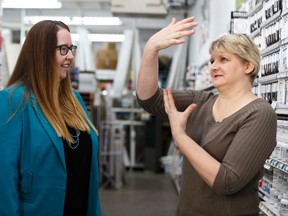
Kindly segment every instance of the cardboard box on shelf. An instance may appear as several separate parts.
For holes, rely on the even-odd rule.
[[[118,58],[118,53],[116,48],[116,44],[111,42],[108,42],[104,44],[104,47],[96,52],[96,68],[99,69],[106,69],[115,70],[117,66]]]

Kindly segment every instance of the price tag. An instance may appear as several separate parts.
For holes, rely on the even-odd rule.
[[[271,105],[274,110],[275,110],[277,105],[277,101],[272,101],[272,104]]]
[[[266,163],[264,166],[264,167],[266,170],[270,170],[271,166],[270,165]]]

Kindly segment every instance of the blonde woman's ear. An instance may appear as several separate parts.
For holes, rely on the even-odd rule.
[[[245,73],[248,74],[252,73],[254,71],[255,67],[255,65],[250,62],[248,62],[247,66],[246,64],[246,69]]]

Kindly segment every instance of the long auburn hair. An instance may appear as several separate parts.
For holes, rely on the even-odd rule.
[[[45,116],[56,132],[59,137],[61,137],[70,143],[74,141],[68,130],[67,125],[73,128],[90,133],[90,127],[97,133],[97,131],[93,124],[89,119],[73,92],[69,74],[59,82],[59,74],[55,66],[56,58],[57,32],[61,29],[65,29],[70,32],[69,26],[60,21],[45,20],[37,23],[29,30],[21,50],[14,69],[9,80],[8,79],[7,87],[16,84],[24,85],[27,90],[26,95],[23,96],[23,101],[27,100],[29,92],[33,92],[34,95]]]

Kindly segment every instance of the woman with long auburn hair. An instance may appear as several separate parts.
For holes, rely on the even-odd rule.
[[[13,71],[5,89],[0,92],[0,188],[0,201],[0,216],[27,215],[55,216],[66,215],[82,215],[101,216],[98,188],[99,184],[98,167],[98,135],[80,94],[72,88],[69,76],[77,46],[72,44],[71,36],[69,27],[61,21],[44,20],[36,24],[29,30]]]

